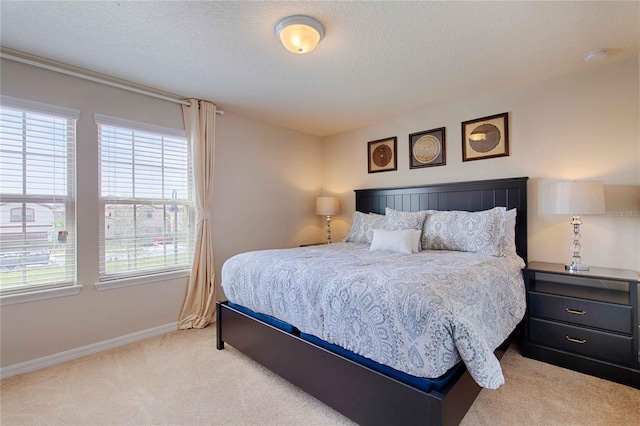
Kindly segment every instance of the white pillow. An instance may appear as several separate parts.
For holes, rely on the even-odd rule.
[[[420,231],[410,230],[394,230],[374,229],[370,251],[384,251],[395,252],[403,254],[408,254],[417,253],[418,251],[420,236]]]
[[[507,211],[506,208],[503,215],[504,217],[504,221],[503,225],[504,229],[502,241],[502,247],[503,253],[516,253],[515,234],[515,229],[517,212],[515,208]]]
[[[498,207],[488,210],[475,212],[457,211],[436,211],[429,215],[425,223],[422,249],[439,250],[450,250],[482,253],[497,256],[502,256],[503,229],[504,217],[504,207]]]
[[[342,241],[345,242],[352,242],[366,244],[370,244],[373,237],[373,229],[379,229],[386,228],[386,218],[384,215],[374,214],[366,214],[355,210],[352,217],[352,225],[349,231]]]
[[[404,230],[413,229],[422,231],[424,221],[428,211],[407,212],[396,210],[386,207],[385,210],[385,215],[387,219],[387,224],[386,229],[395,230]]]
[[[412,253],[417,253],[420,251],[422,230],[410,230],[413,232],[412,239]]]

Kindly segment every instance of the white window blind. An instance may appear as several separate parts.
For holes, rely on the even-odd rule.
[[[100,152],[100,199],[102,215],[100,226],[100,281],[139,276],[190,268],[193,251],[193,216],[191,183],[192,175],[187,141],[182,132],[96,114]]]
[[[3,96],[0,102],[0,291],[2,295],[75,284],[76,274],[75,238],[76,234],[75,213],[75,155],[76,121],[79,117],[79,111]]]

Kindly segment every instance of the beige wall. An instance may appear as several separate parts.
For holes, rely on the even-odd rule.
[[[233,255],[250,250],[295,246],[318,241],[321,237],[321,224],[315,214],[315,196],[320,195],[322,146],[320,138],[303,134],[276,126],[268,125],[233,113],[226,113],[216,124],[216,149],[214,197],[214,205],[212,211],[213,235],[217,274],[216,281],[219,285],[220,269],[224,261]],[[219,300],[223,293],[219,292]]]
[[[452,102],[436,108],[390,118],[377,124],[325,138],[323,149],[323,187],[325,192],[340,195],[342,204],[342,215],[331,222],[337,240],[348,231],[354,206],[353,189],[371,188],[524,176],[529,176],[529,260],[565,262],[570,258],[569,244],[572,232],[569,217],[552,215],[548,210],[547,194],[549,182],[557,180],[604,180],[608,216],[584,216],[582,230],[583,262],[592,265],[640,270],[640,175],[639,80],[638,57],[593,67],[585,71],[528,86]],[[460,122],[509,111],[510,143],[510,156],[462,163]],[[446,126],[447,166],[409,170],[409,133]],[[398,136],[398,171],[367,174],[367,141]]]
[[[548,182],[559,179],[602,179],[606,183],[608,216],[586,216],[583,221],[584,262],[601,266],[640,269],[640,222],[639,218],[640,152],[638,58],[591,68],[587,71],[517,89],[450,103],[437,108],[389,119],[372,126],[321,139],[259,122],[227,111],[217,122],[217,136],[214,204],[212,211],[217,276],[223,262],[233,254],[254,249],[294,246],[323,239],[323,221],[314,214],[314,197],[322,192],[341,196],[343,215],[332,220],[335,241],[346,233],[354,207],[353,189],[522,176],[529,176],[529,259],[563,262],[569,258],[570,218],[549,215],[545,205]],[[82,114],[78,124],[78,166],[80,174],[93,177],[78,182],[78,199],[86,200],[78,214],[78,276],[83,288],[79,295],[6,306],[1,309],[1,366],[7,366],[177,321],[186,287],[186,278],[98,292],[93,284],[98,278],[97,136],[92,114],[96,112],[167,127],[182,128],[181,106],[43,70],[3,60],[1,94],[78,109]],[[460,122],[505,111],[510,112],[511,153],[509,157],[461,163]],[[408,170],[408,133],[444,126],[447,130],[447,166],[426,169]],[[398,135],[398,171],[367,175],[366,142]]]
[[[171,280],[98,292],[94,285],[98,278],[98,180],[97,131],[93,116],[95,112],[151,124],[184,129],[180,105],[132,93],[3,59],[1,94],[80,110],[77,150],[79,180],[77,196],[83,207],[78,210],[78,281],[83,287],[79,295],[5,306],[1,310],[1,362],[3,367],[84,346],[177,321],[186,289],[186,279]],[[212,211],[216,265],[218,271],[226,258],[241,251],[271,247],[287,247],[318,240],[321,234],[321,225],[313,213],[313,202],[321,187],[321,142],[319,138],[265,124],[227,112],[217,120],[217,151],[215,177],[215,196]]]

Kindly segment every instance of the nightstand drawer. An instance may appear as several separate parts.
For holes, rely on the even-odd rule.
[[[530,340],[545,345],[587,356],[591,356],[617,363],[630,365],[632,360],[633,338],[564,324],[532,318],[529,321],[529,332]]]
[[[632,321],[632,307],[628,306],[580,299],[534,292],[529,292],[529,315],[556,320],[629,334],[633,334]]]

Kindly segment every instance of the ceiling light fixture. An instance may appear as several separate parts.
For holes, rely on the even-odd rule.
[[[276,36],[278,37],[286,49],[295,54],[303,54],[308,53],[315,49],[320,40],[324,37],[324,29],[320,22],[308,16],[297,15],[284,18],[277,23],[275,30]]]
[[[599,49],[591,51],[590,51],[585,54],[583,58],[585,62],[595,62],[603,59],[607,57],[608,53],[607,49]]]

